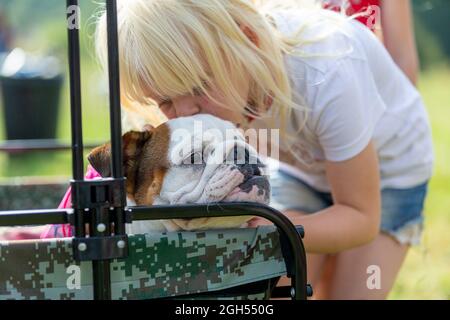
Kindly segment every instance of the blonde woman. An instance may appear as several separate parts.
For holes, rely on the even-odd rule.
[[[280,156],[284,164],[271,177],[273,189],[273,205],[306,229],[305,245],[308,253],[308,276],[311,283],[318,288],[317,296],[332,299],[382,299],[388,295],[409,247],[419,241],[422,227],[422,211],[433,160],[429,123],[419,94],[393,61],[383,46],[367,28],[336,13],[318,8],[312,1],[285,1],[212,0],[118,0],[121,82],[123,92],[129,100],[144,105],[157,105],[169,119],[201,113],[208,113],[233,122],[245,128],[280,128]],[[98,23],[96,43],[100,60],[106,63],[106,19],[103,14]],[[368,271],[379,270],[379,283],[368,281]],[[327,265],[331,267],[325,278],[323,272]],[[317,285],[326,279],[326,287]],[[253,225],[265,223],[258,220]]]

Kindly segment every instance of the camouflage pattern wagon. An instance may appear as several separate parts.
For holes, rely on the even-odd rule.
[[[112,299],[120,299],[184,298],[183,296],[221,299],[258,299],[267,298],[269,290],[279,277],[287,273],[280,247],[279,235],[274,227],[260,227],[256,229],[216,230],[201,232],[160,233],[141,235],[130,235],[129,240],[129,255],[127,259],[114,260],[111,264]],[[91,262],[75,262],[72,257],[72,238],[43,240],[0,242],[0,299],[33,299],[76,300],[93,299],[93,291]],[[240,290],[242,285],[253,283],[253,289]]]

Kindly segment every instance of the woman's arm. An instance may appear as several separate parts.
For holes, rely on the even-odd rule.
[[[381,2],[381,21],[383,33],[384,44],[394,60],[407,76],[414,85],[417,81],[419,63],[414,33],[412,10],[410,0],[385,0]]]
[[[335,253],[369,243],[376,237],[379,232],[381,209],[379,178],[379,172],[377,156],[373,143],[370,143],[362,152],[353,158],[342,162],[327,162],[326,167],[327,176],[332,192],[334,205],[315,214],[295,217],[293,213],[289,215],[294,224],[304,225],[306,235],[304,242],[307,251],[313,253]]]
[[[371,142],[362,152],[353,158],[342,162],[328,162],[326,166],[327,176],[332,192],[335,205],[314,214],[302,215],[294,211],[289,211],[285,213],[295,225],[302,225],[305,229],[304,245],[307,252],[312,253],[335,253],[369,243],[376,237],[379,231],[381,212],[378,160],[374,146]],[[271,223],[257,219],[251,223],[251,226]]]

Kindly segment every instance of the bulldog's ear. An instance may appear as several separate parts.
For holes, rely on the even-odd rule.
[[[88,156],[88,160],[91,166],[104,178],[111,176],[111,169],[110,165],[111,157],[111,148],[110,143],[103,145],[92,150]]]
[[[131,131],[127,133],[123,136],[123,158],[125,167],[129,167],[133,165],[127,163],[130,161],[134,161],[140,154],[145,144],[148,142],[152,135],[152,130],[147,130],[142,132],[135,131]]]
[[[151,137],[153,131],[136,132],[138,131],[131,131],[122,136],[123,157],[124,175],[128,176],[130,169],[133,170],[136,164],[136,160],[140,154],[144,145]],[[88,161],[97,172],[103,177],[111,177],[111,145],[108,143],[93,150],[88,156]]]

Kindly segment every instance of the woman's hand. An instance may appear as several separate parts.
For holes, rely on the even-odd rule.
[[[247,222],[247,227],[252,228],[256,228],[259,226],[273,225],[274,224],[270,221],[264,218],[260,217],[254,217],[254,218]],[[295,225],[301,225],[301,223],[296,223],[296,221],[299,221],[299,218],[309,215],[307,214],[295,211],[285,211],[287,212],[283,212],[285,216],[289,218],[293,223]]]

